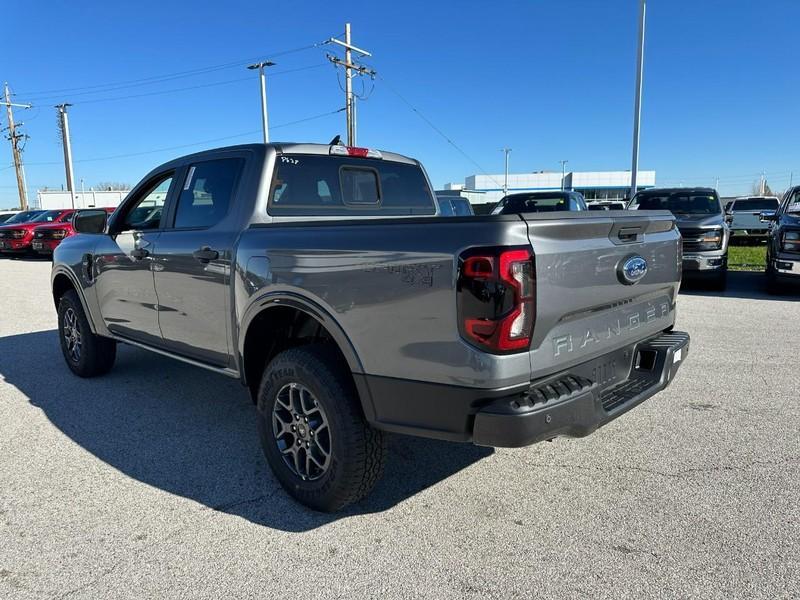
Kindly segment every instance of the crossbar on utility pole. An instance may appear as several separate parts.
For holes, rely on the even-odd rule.
[[[72,208],[75,208],[74,182],[72,156],[69,129],[69,125],[67,109],[72,104],[64,103],[56,106],[59,113],[62,136],[62,143],[64,151],[65,166],[67,189],[70,193],[72,204]]]
[[[15,169],[21,210],[27,210],[28,206],[27,193],[27,189],[21,150],[19,141],[26,136],[17,132],[17,125],[14,120],[12,107],[30,108],[31,104],[14,103],[10,101],[10,91],[7,83],[5,83],[4,90],[4,99],[3,103],[6,107],[9,135],[7,136],[10,141],[12,146],[12,153]]]
[[[375,76],[377,72],[367,67],[353,62],[352,53],[356,52],[362,56],[373,56],[369,52],[351,44],[351,23],[345,23],[344,41],[332,37],[327,42],[339,45],[345,48],[345,56],[344,61],[329,54],[327,58],[335,65],[344,67],[345,73],[345,84],[347,132],[347,145],[353,147],[356,143],[356,116],[355,99],[352,89],[352,79],[354,74]]]
[[[262,118],[263,136],[264,144],[269,143],[269,134],[268,115],[266,91],[266,81],[264,69],[267,67],[274,66],[276,63],[269,61],[263,61],[258,63],[250,65],[247,68],[251,70],[259,69],[259,73],[261,96],[261,106]]]
[[[641,101],[643,77],[644,44],[646,13],[646,0],[640,0],[639,25],[638,32],[637,61],[633,136],[630,197],[633,198],[637,190],[638,165],[641,112]]]

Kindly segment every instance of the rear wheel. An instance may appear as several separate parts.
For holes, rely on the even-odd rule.
[[[116,341],[93,334],[77,294],[74,290],[69,290],[60,299],[58,309],[58,329],[62,353],[70,369],[77,375],[81,377],[93,377],[107,373],[114,365],[116,354]]]
[[[296,500],[315,510],[333,512],[361,499],[369,493],[382,474],[386,451],[386,441],[383,433],[371,427],[364,418],[355,388],[346,365],[334,349],[323,345],[312,345],[287,350],[274,357],[264,372],[258,395],[258,429],[264,454],[278,481]]]

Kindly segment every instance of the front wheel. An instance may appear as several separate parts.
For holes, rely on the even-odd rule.
[[[62,353],[70,369],[77,375],[81,377],[93,377],[107,373],[114,365],[116,354],[116,341],[93,334],[77,294],[74,290],[70,290],[61,297],[58,307],[58,329]]]
[[[326,512],[337,511],[367,495],[382,475],[386,451],[386,441],[383,433],[371,427],[365,420],[352,379],[345,363],[334,349],[322,344],[289,349],[276,356],[267,367],[263,375],[258,396],[258,430],[265,457],[279,482],[299,502],[313,509]]]

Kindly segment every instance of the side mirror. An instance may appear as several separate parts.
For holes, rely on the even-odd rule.
[[[85,210],[76,214],[73,223],[73,227],[77,233],[96,234],[104,233],[108,216],[106,210]]]
[[[733,221],[733,214],[729,213],[726,213],[724,219],[726,224],[731,225]]]

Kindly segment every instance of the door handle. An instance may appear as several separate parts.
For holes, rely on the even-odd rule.
[[[140,260],[150,255],[149,251],[143,248],[139,248],[132,250],[130,254],[132,258]]]
[[[199,249],[193,252],[193,257],[199,261],[203,263],[207,263],[218,258],[219,256],[219,252],[210,248],[206,246]]]

